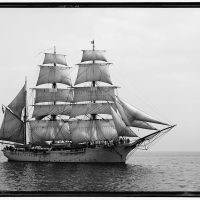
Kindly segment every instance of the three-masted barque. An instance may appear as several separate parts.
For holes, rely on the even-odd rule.
[[[105,163],[116,162],[125,163],[128,156],[143,144],[149,144],[156,139],[173,128],[176,125],[170,125],[160,121],[135,108],[116,95],[116,91],[118,87],[113,85],[111,79],[109,72],[109,66],[111,63],[107,62],[104,50],[96,50],[94,44],[92,40],[93,50],[83,50],[82,59],[80,64],[78,64],[78,73],[73,86],[70,75],[71,68],[66,63],[65,55],[57,54],[54,47],[54,53],[45,53],[44,61],[40,68],[39,76],[36,85],[37,87],[31,89],[34,95],[34,104],[30,105],[27,101],[27,84],[25,80],[25,84],[13,101],[7,106],[3,106],[4,117],[0,131],[0,137],[1,143],[7,144],[3,150],[4,155],[10,160],[19,161],[54,162],[94,162]],[[142,137],[138,137],[133,128],[146,129],[152,132]],[[155,128],[151,123],[162,125],[162,129]],[[33,113],[29,113],[30,107],[33,107]],[[49,86],[44,88],[45,85]]]

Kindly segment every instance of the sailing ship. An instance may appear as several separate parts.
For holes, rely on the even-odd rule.
[[[81,62],[78,64],[78,70],[76,79],[74,85],[72,85],[71,76],[71,68],[67,64],[65,55],[56,53],[55,46],[53,53],[45,53],[43,63],[40,67],[39,76],[35,88],[27,90],[27,81],[15,98],[8,106],[3,106],[4,117],[0,131],[0,137],[1,143],[7,144],[2,151],[9,160],[20,161],[53,162],[63,162],[108,163],[112,162],[125,163],[135,150],[145,145],[149,145],[163,134],[171,130],[176,125],[170,125],[160,121],[143,112],[121,99],[117,94],[118,87],[113,85],[109,71],[109,67],[111,63],[107,61],[104,50],[96,50],[93,39],[91,50],[83,50]],[[134,128],[145,129],[151,132],[140,138],[136,133]],[[35,96],[33,106],[27,102],[27,92],[31,90]],[[162,126],[162,129],[155,128],[153,124],[158,124]],[[33,113],[29,114],[30,107],[33,108]]]

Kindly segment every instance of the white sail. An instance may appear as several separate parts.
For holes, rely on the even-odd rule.
[[[35,103],[46,102],[52,102],[56,101],[63,102],[72,102],[73,100],[73,90],[71,89],[62,89],[46,88],[35,88],[34,90],[36,91],[35,102]]]
[[[34,109],[32,117],[35,118],[41,117],[49,115],[68,115],[69,117],[71,110],[72,106],[68,104],[59,104],[53,105],[54,104],[50,105],[34,105]]]
[[[91,103],[87,104],[73,104],[72,107],[70,115],[70,117],[75,117],[80,115],[95,114],[109,114],[111,115],[110,107],[111,103]]]
[[[105,140],[105,139],[109,140],[113,140],[118,137],[117,131],[116,131],[114,123],[112,119],[108,119],[106,120],[95,120],[97,129],[98,131],[98,139],[101,140]]]
[[[105,50],[83,50],[83,53],[81,62],[89,61],[93,61],[97,60],[102,61],[108,62],[107,61],[104,54],[105,54]]]
[[[126,126],[125,124],[120,117],[115,111],[112,107],[110,107],[111,109],[112,114],[115,127],[119,136],[135,137],[137,137],[137,136],[132,130],[127,127]]]
[[[45,56],[43,64],[57,64],[66,65],[67,67],[66,58],[65,60],[65,55],[60,54],[46,53],[45,52]]]
[[[125,111],[122,106],[119,102],[115,101],[115,103],[120,114],[124,122],[127,126],[136,127],[146,129],[153,130],[157,130],[156,128],[144,121],[136,120],[130,120],[125,112]]]
[[[90,139],[90,135],[89,130],[86,126],[84,122],[85,121],[71,121],[73,122],[69,122],[69,126],[71,134],[71,139],[73,143],[79,143],[88,142]]]
[[[7,110],[6,108],[4,117],[0,131],[0,140],[4,140],[19,143],[24,143],[24,123],[14,115],[12,113],[8,108]]]
[[[69,67],[53,66],[40,66],[40,71],[37,83],[36,86],[48,83],[60,83],[65,84],[71,86],[72,84],[71,85],[70,69]]]
[[[85,82],[94,81],[99,81],[107,83],[112,85],[112,84],[109,72],[109,63],[93,63],[89,64],[79,64],[79,67],[77,77],[74,85],[80,84]]]
[[[167,124],[162,122],[155,119],[149,115],[148,115],[132,106],[127,103],[123,101],[117,97],[118,100],[121,106],[122,106],[127,119],[126,121],[130,123],[131,124],[134,120],[138,120],[148,122],[160,124],[165,125],[169,125]]]
[[[22,111],[25,106],[25,84],[23,87],[14,99],[8,106],[13,112],[15,114],[20,118],[21,118]]]
[[[79,120],[70,122],[69,123],[71,135],[71,138],[74,143],[89,142],[87,141],[103,140],[107,139],[109,140],[114,139],[118,136],[112,120]]]
[[[74,90],[74,95],[73,102],[90,101],[103,101],[101,100],[109,101],[113,101],[113,97],[115,96],[115,89],[118,87],[75,87]]]
[[[29,121],[31,133],[30,140],[33,143],[46,141],[50,141],[55,140],[53,141],[64,140],[70,140],[70,137],[69,126],[67,122],[59,121],[51,121],[43,120],[37,121],[39,120]]]
[[[144,129],[152,130],[156,130],[158,129],[148,123],[144,121],[134,120],[134,122],[133,120],[129,126],[134,127],[136,127]]]

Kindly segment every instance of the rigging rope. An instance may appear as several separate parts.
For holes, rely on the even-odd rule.
[[[124,76],[123,83],[120,78],[119,80],[118,78],[119,82],[121,82],[123,86],[124,84],[124,80],[127,84],[126,83],[125,88],[128,87],[133,94],[134,92],[134,96],[138,98],[138,100],[140,100],[149,107],[151,107],[152,110],[158,115],[162,118],[166,118],[164,119],[170,122],[170,120],[165,116],[163,114],[161,115],[159,111],[158,113],[158,108],[156,108],[156,106],[151,103],[150,102],[148,98],[148,103],[144,100],[146,99],[144,95],[142,95],[141,91],[139,92],[139,89],[138,91],[134,85],[134,90],[133,91],[133,87],[131,87],[130,88],[130,84],[127,79],[127,75],[124,74],[123,70],[119,70],[117,67],[115,68],[119,73],[121,78],[121,76]],[[140,94],[140,96],[135,93],[134,91],[135,90],[137,90],[137,93],[141,93]],[[131,84],[131,86],[133,86],[133,84]]]

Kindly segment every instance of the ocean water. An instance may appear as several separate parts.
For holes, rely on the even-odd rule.
[[[180,153],[174,152],[166,153],[158,153],[145,151],[143,152],[137,152],[130,158],[126,164],[79,164],[57,163],[43,163],[7,161],[0,150],[0,191],[66,191],[74,191],[72,192],[81,191],[112,192],[131,192],[138,191],[136,192],[152,191],[157,192],[162,191],[200,191],[200,153],[192,153],[184,152]]]

